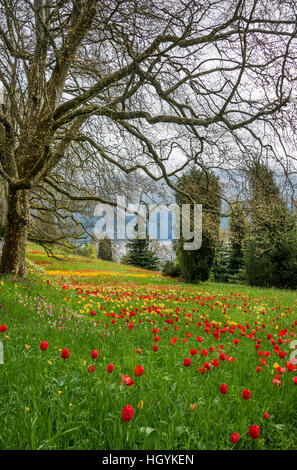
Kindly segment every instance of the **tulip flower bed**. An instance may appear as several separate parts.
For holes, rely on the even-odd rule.
[[[295,292],[253,289],[248,287],[223,284],[186,285],[152,272],[96,261],[87,272],[78,259],[65,267],[52,264],[44,273],[32,273],[23,281],[8,277],[0,279],[0,337],[4,350],[4,364],[0,365],[0,449],[292,449],[297,447],[297,385],[296,344],[297,321]]]

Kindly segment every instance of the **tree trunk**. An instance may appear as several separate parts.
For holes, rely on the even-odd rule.
[[[29,190],[24,190],[14,191],[9,188],[7,206],[7,214],[4,235],[4,244],[2,254],[0,270],[1,274],[13,274],[17,276],[23,277],[25,273],[25,252],[29,223]]]

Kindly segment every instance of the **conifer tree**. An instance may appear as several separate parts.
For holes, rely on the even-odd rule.
[[[177,253],[178,260],[181,268],[183,278],[188,282],[194,282],[205,281],[209,278],[214,259],[216,246],[218,244],[220,219],[221,195],[221,191],[218,177],[212,173],[208,174],[200,170],[193,168],[181,177],[178,186],[185,194],[190,194],[195,203],[202,204],[202,244],[199,250],[184,250],[183,245],[185,240],[181,237],[179,241]],[[189,204],[188,198],[176,192],[176,201],[179,205],[184,204]],[[193,230],[193,220],[191,220],[191,230]]]
[[[250,220],[245,259],[246,267],[247,279],[250,284],[264,287],[297,288],[297,230],[295,218],[291,215],[287,205],[281,196],[279,188],[274,179],[273,172],[264,165],[257,163],[251,168],[249,172],[251,192],[250,213]]]
[[[244,267],[244,246],[247,228],[247,219],[242,205],[240,202],[236,202],[233,206],[233,211],[231,212],[229,226],[230,250],[229,267],[230,275],[236,277],[239,273]]]
[[[212,271],[214,282],[229,282],[231,273],[230,268],[230,262],[231,248],[230,243],[225,242],[221,241],[217,247],[216,251]]]
[[[127,243],[128,252],[125,258],[125,263],[132,265],[141,267],[146,269],[155,270],[159,269],[159,260],[155,253],[150,249],[149,240],[146,236],[145,238],[137,238],[134,240],[129,240],[128,245]],[[137,225],[135,228],[137,229]]]
[[[98,241],[98,249],[97,254],[98,258],[107,261],[112,261],[112,246],[110,238],[107,236],[105,236],[105,237]]]

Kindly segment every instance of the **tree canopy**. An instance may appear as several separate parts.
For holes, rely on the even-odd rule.
[[[88,209],[93,201],[116,203],[113,194],[109,194],[105,182],[120,174],[140,173],[156,181],[162,179],[176,191],[174,179],[190,162],[206,173],[212,168],[230,171],[243,165],[249,151],[269,155],[277,161],[283,158],[289,159],[296,134],[296,126],[290,102],[296,67],[296,4],[288,0],[218,0],[214,2],[207,0],[164,1],[158,0],[0,0],[0,80],[2,84],[0,122],[0,178],[6,192],[6,219],[1,272],[24,273],[25,243],[28,235],[34,238],[34,217],[46,218],[46,211],[55,211],[55,222],[69,219],[79,227],[81,221],[76,217],[82,207]],[[65,236],[63,222],[55,240],[60,242]]]

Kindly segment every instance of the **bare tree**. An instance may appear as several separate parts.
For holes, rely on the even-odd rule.
[[[30,202],[51,189],[74,202],[105,201],[97,183],[92,189],[83,185],[76,191],[70,180],[75,153],[83,160],[83,173],[94,179],[97,164],[129,174],[139,171],[157,181],[162,178],[174,189],[173,176],[178,174],[191,162],[207,172],[210,168],[231,169],[237,167],[239,151],[243,158],[250,148],[269,154],[280,162],[291,157],[291,147],[282,140],[289,126],[290,139],[294,143],[294,120],[289,105],[296,64],[296,19],[297,7],[292,0],[169,0],[165,3],[161,0],[0,0],[0,79],[4,88],[3,110],[0,114],[0,174],[7,188],[7,214],[0,272],[24,275],[25,245],[30,224]]]

